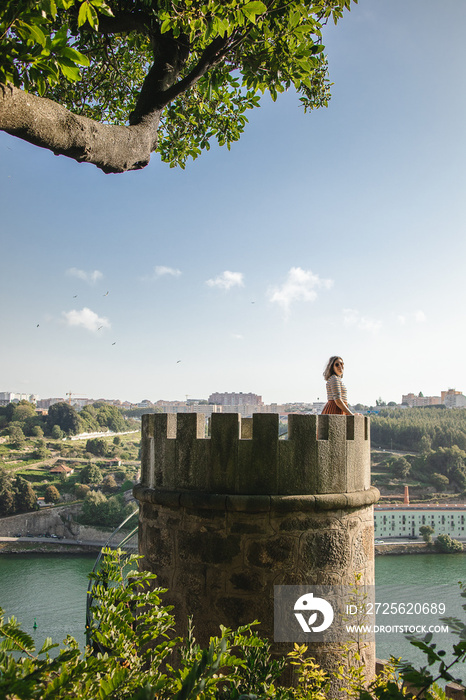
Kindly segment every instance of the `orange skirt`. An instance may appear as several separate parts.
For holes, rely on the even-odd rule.
[[[344,411],[338,406],[334,400],[331,400],[326,403],[321,413],[321,415],[331,414],[344,415]]]

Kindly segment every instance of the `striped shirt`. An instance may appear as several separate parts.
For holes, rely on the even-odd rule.
[[[333,400],[340,399],[347,403],[347,390],[345,386],[342,382],[341,378],[334,374],[329,379],[326,384],[327,394],[327,400],[329,401]]]

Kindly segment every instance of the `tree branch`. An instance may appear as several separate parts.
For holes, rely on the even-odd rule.
[[[211,68],[223,59],[226,53],[225,49],[230,38],[223,38],[217,37],[203,52],[198,62],[190,72],[183,78],[166,89],[152,95],[152,105],[158,109],[162,109],[181,94],[185,92],[198,82],[199,79]]]
[[[117,173],[144,168],[149,162],[151,153],[157,148],[157,130],[160,119],[160,110],[154,110],[133,126],[116,126],[101,124],[91,119],[74,114],[62,106],[48,99],[35,96],[12,86],[0,84],[0,129],[40,147],[49,149],[56,155],[64,155],[80,162],[87,162],[95,165],[106,173]]]

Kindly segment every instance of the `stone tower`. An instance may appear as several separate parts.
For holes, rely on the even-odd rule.
[[[355,573],[360,573],[362,584],[374,585],[373,505],[380,494],[370,484],[370,451],[369,418],[361,416],[335,416],[289,415],[288,439],[278,438],[279,414],[255,414],[252,419],[243,419],[237,414],[212,414],[210,436],[206,437],[204,416],[196,414],[152,414],[143,416],[141,482],[135,486],[134,493],[140,504],[139,546],[143,567],[157,574],[157,585],[169,588],[163,602],[173,604],[179,634],[185,634],[189,615],[193,616],[197,641],[205,646],[210,636],[219,635],[219,624],[234,628],[257,618],[261,623],[257,631],[274,641],[274,585],[353,585]],[[311,650],[321,664],[329,670],[335,667],[338,654],[326,645],[315,644]],[[373,645],[365,653],[369,674],[373,670],[375,652]],[[286,653],[292,645],[275,644],[275,653]]]

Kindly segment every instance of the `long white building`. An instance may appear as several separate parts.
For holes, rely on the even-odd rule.
[[[434,529],[433,538],[441,534],[447,534],[454,538],[466,538],[466,504],[418,504],[408,505],[404,504],[396,505],[378,505],[374,507],[375,538],[392,537],[419,537],[421,525],[429,525]]]
[[[9,403],[17,403],[22,400],[25,400],[35,404],[38,400],[38,395],[24,393],[6,392],[0,392],[0,405],[6,405]]]

